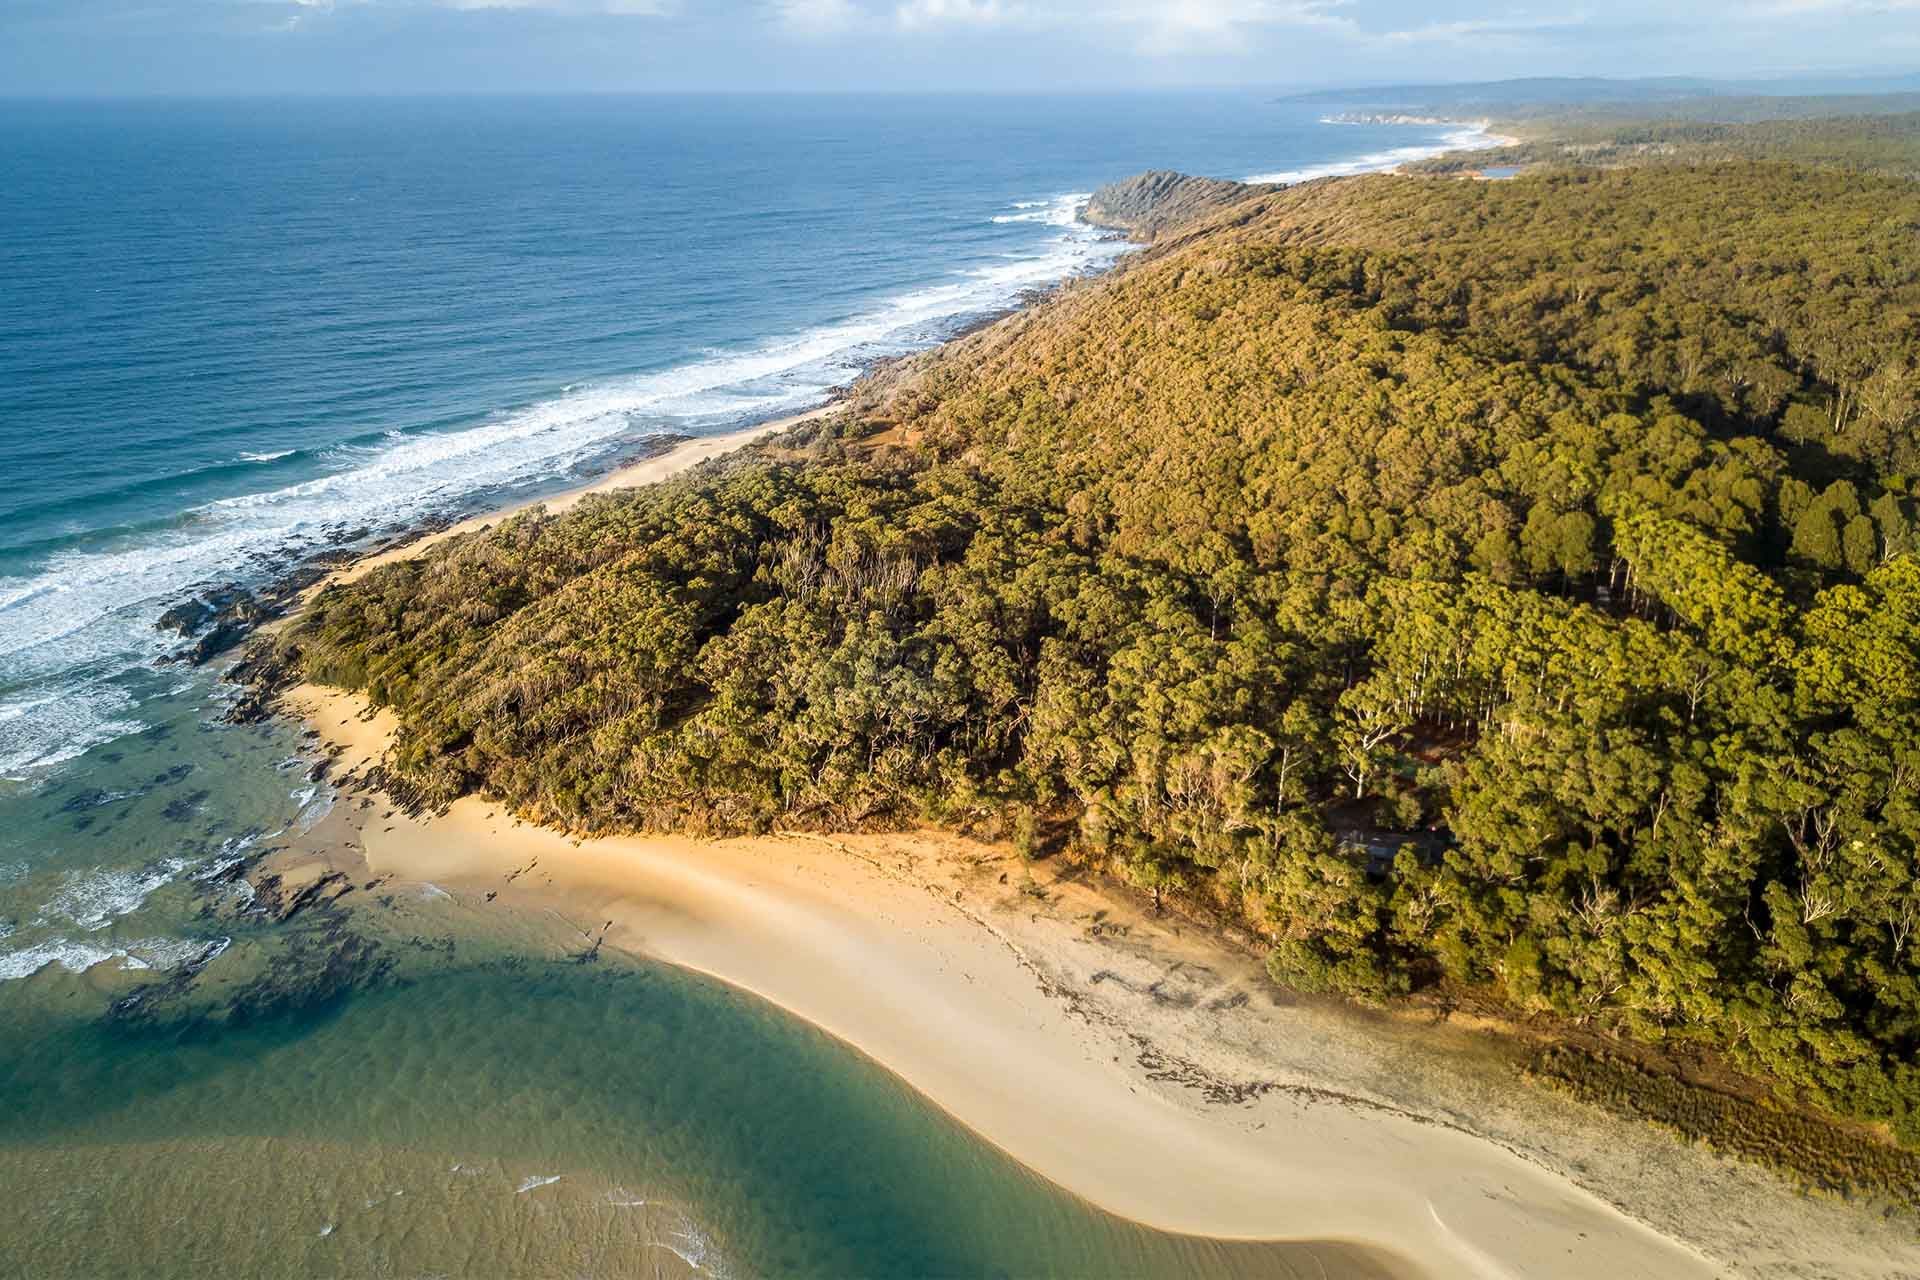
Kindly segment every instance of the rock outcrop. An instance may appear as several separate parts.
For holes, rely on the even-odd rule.
[[[1188,175],[1172,171],[1150,171],[1103,187],[1094,194],[1081,215],[1083,222],[1124,232],[1133,239],[1148,243],[1171,228],[1181,226],[1256,195],[1271,192],[1277,188]]]

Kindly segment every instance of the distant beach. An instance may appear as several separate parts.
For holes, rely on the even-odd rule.
[[[1516,139],[1492,133],[1489,122],[1462,122],[1427,120],[1389,119],[1346,120],[1329,118],[1322,121],[1327,124],[1377,125],[1443,127],[1449,130],[1438,142],[1406,145],[1306,167],[1250,175],[1242,180],[1251,183],[1294,184],[1323,178],[1394,171],[1406,165],[1448,153],[1487,150],[1513,145]]]

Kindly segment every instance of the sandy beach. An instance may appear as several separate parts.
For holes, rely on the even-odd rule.
[[[1760,1174],[1521,1085],[1484,1038],[1454,1026],[1416,1026],[1293,998],[1271,986],[1254,957],[1171,916],[1161,917],[1060,862],[1026,864],[1011,851],[936,832],[830,838],[796,833],[723,841],[662,837],[583,839],[519,822],[499,806],[468,797],[442,816],[410,819],[353,781],[385,753],[394,723],[353,694],[300,685],[284,701],[335,747],[354,829],[334,857],[363,859],[374,874],[439,886],[476,911],[557,914],[620,948],[698,970],[761,996],[867,1053],[978,1134],[1046,1178],[1109,1211],[1164,1230],[1236,1239],[1325,1241],[1364,1248],[1387,1273],[1425,1277],[1700,1277],[1739,1273],[1715,1258],[1764,1259],[1772,1275],[1835,1275],[1833,1257],[1856,1257],[1860,1275],[1889,1275],[1903,1248],[1896,1228],[1878,1238],[1841,1205],[1806,1200]],[[687,445],[607,479],[595,490],[649,482],[788,424],[781,423]]]

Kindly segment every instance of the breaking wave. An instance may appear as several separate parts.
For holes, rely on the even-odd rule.
[[[1506,145],[1507,139],[1491,133],[1488,124],[1481,122],[1460,125],[1436,141],[1375,152],[1345,160],[1291,170],[1251,175],[1243,180],[1252,183],[1296,184],[1322,178],[1386,171],[1451,151],[1488,149]],[[1322,120],[1322,124],[1340,124],[1349,122]]]

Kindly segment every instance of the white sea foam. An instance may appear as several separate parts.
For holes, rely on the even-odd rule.
[[[262,834],[256,830],[248,833],[223,840],[207,864],[195,870],[192,879],[199,883],[214,880],[245,861],[247,851],[260,841]]]
[[[1294,184],[1322,178],[1385,171],[1451,151],[1487,149],[1504,145],[1509,140],[1490,133],[1486,122],[1461,125],[1435,143],[1404,146],[1349,159],[1299,169],[1248,176],[1245,181],[1252,183]]]
[[[184,513],[168,531],[110,547],[60,552],[33,575],[0,579],[0,777],[26,778],[140,727],[136,674],[183,643],[151,625],[162,608],[196,586],[275,570],[358,529],[385,530],[472,503],[478,494],[555,479],[637,437],[662,431],[706,433],[803,409],[877,360],[943,338],[959,321],[1012,304],[1023,292],[1105,265],[1126,247],[1074,222],[1076,196],[1030,202],[1017,213],[1058,231],[1008,257],[954,272],[941,281],[892,297],[853,317],[737,350],[710,352],[654,373],[571,387],[560,395],[460,430],[390,434],[377,444],[331,450],[328,473],[291,485],[212,501]]]
[[[121,969],[131,971],[173,968],[205,957],[209,964],[228,948],[231,939],[207,940],[152,938],[112,947],[57,936],[15,951],[0,952],[0,982],[30,977],[53,965],[74,973],[83,973],[97,966],[117,961]]]
[[[78,757],[93,745],[144,729],[144,723],[133,716],[134,700],[118,686],[55,678],[11,698],[0,698],[0,777],[16,781]],[[4,614],[0,614],[0,633],[4,633]]]
[[[66,920],[89,932],[104,929],[115,920],[136,910],[155,892],[188,867],[189,863],[178,859],[167,859],[136,870],[96,870],[69,873],[51,899],[41,907],[38,923],[47,923],[57,918]]]
[[[618,1188],[606,1198],[611,1206],[628,1208],[649,1207],[647,1244],[670,1251],[692,1270],[724,1280],[731,1275],[731,1269],[711,1238],[683,1209],[671,1203],[645,1200],[631,1195],[622,1188]]]
[[[1011,207],[1022,212],[997,215],[990,219],[995,224],[1037,223],[1070,228],[1076,224],[1080,211],[1090,198],[1090,193],[1071,193],[1046,201],[1015,201]]]
[[[302,834],[309,832],[332,810],[338,793],[333,788],[316,786],[297,793],[293,797],[300,805],[294,824]]]
[[[29,977],[50,965],[58,965],[70,972],[81,973],[99,964],[125,957],[125,951],[55,938],[15,951],[0,953],[0,981]]]
[[[516,1194],[526,1194],[537,1189],[557,1183],[561,1180],[562,1175],[531,1175],[524,1179],[516,1190]]]
[[[692,1270],[723,1278],[729,1274],[724,1261],[707,1235],[683,1219],[682,1228],[667,1231],[651,1242],[673,1253]]]
[[[237,456],[237,460],[254,463],[265,463],[275,461],[292,455],[297,450],[291,449],[277,451],[255,452],[241,451]]]
[[[146,969],[169,970],[191,963],[203,967],[217,959],[231,947],[232,938],[208,939],[154,938],[131,944],[126,947],[122,967],[131,970]]]

